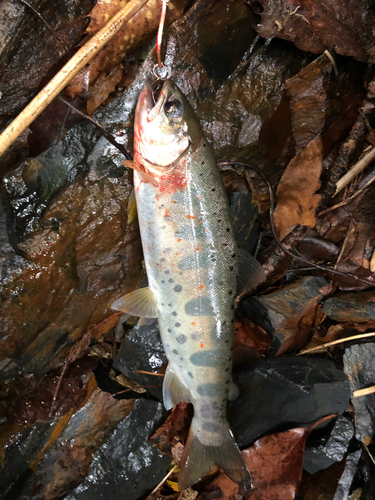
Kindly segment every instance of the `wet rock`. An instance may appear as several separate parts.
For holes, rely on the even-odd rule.
[[[363,451],[359,450],[348,455],[344,471],[340,478],[336,492],[332,500],[348,500],[351,487],[353,480],[357,470],[358,463]]]
[[[74,343],[89,329],[102,321],[110,304],[117,298],[133,288],[138,278],[141,255],[137,224],[128,225],[126,221],[127,200],[131,190],[129,176],[117,171],[108,171],[105,177],[90,169],[84,179],[79,178],[54,195],[47,209],[37,218],[38,210],[33,213],[35,231],[25,238],[17,239],[17,232],[13,233],[16,253],[21,253],[24,258],[16,257],[11,249],[8,258],[18,267],[10,267],[2,277],[1,287],[2,305],[1,329],[3,336],[0,342],[1,359],[9,361],[0,374],[2,380],[13,377],[18,372],[44,373],[61,361]],[[18,182],[7,179],[10,195]],[[21,179],[23,174],[21,169],[11,175]],[[23,218],[14,213],[15,221]],[[61,178],[57,186],[64,184]]]
[[[361,389],[375,385],[375,367],[374,363],[375,355],[375,343],[365,343],[351,346],[345,349],[344,358],[344,371],[349,379],[352,392]],[[355,413],[355,425],[356,437],[359,441],[367,443],[371,441],[375,431],[375,394],[358,397],[353,397],[352,402]]]
[[[230,197],[230,201],[234,232],[236,241],[239,247],[247,251],[248,253],[253,254],[256,247],[261,225],[259,220],[257,220],[258,212],[257,204],[252,199],[252,194],[248,189],[242,191],[233,193]]]
[[[328,439],[326,439],[320,444],[316,446],[308,446],[304,454],[304,459],[303,466],[305,470],[311,474],[315,474],[318,471],[326,468],[336,462],[340,462],[345,456],[347,452],[349,444],[354,435],[354,428],[352,423],[344,416],[339,416],[336,421]]]
[[[133,328],[131,332],[127,334],[123,342],[120,350],[117,356],[114,360],[113,366],[130,379],[134,380],[147,389],[150,394],[162,400],[162,386],[163,378],[159,376],[146,375],[139,373],[135,373],[135,370],[143,370],[149,372],[160,373],[161,366],[167,363],[167,359],[161,342],[157,320],[154,320],[152,324]]]
[[[130,412],[133,406],[134,400],[117,401],[108,394],[101,391],[93,386],[87,395],[88,399],[76,412],[72,409],[62,418],[43,426],[37,424],[30,432],[31,437],[37,434],[33,441],[34,445],[28,454],[24,453],[30,448],[30,437],[15,443],[11,448],[13,461],[7,461],[4,477],[13,473],[11,467],[14,462],[14,471],[21,469],[22,484],[18,483],[18,495],[8,498],[21,498],[50,499],[59,498],[65,493],[80,484],[88,473],[90,464],[94,453],[122,419]],[[8,478],[5,483],[7,488],[13,488]],[[23,460],[15,459],[21,454]],[[39,433],[39,429],[44,430],[44,434]]]
[[[17,115],[38,90],[41,80],[69,49],[79,42],[89,20],[86,18],[95,3],[91,0],[85,0],[78,4],[71,0],[40,2],[34,2],[33,6],[43,17],[56,32],[63,42],[58,41],[40,18],[25,4],[6,1],[2,2],[2,35],[0,55],[0,63],[3,69],[0,79],[0,89],[3,95],[0,104],[0,118]]]
[[[120,422],[110,436],[95,454],[91,464],[89,474],[81,485],[76,488],[74,492],[67,496],[65,500],[82,500],[86,499],[93,500],[109,497],[114,500],[123,500],[125,495],[127,500],[135,500],[143,496],[157,485],[165,475],[171,462],[171,458],[160,453],[156,447],[147,442],[153,432],[161,422],[163,414],[162,404],[153,401],[137,400],[130,415]]]
[[[229,405],[229,420],[236,440],[241,448],[247,447],[257,438],[266,433],[274,432],[295,427],[308,427],[311,423],[324,416],[345,411],[349,402],[350,394],[350,388],[349,383],[344,373],[336,368],[331,361],[324,359],[307,359],[292,357],[257,359],[251,367],[244,367],[234,375],[234,380],[240,391],[240,396]]]
[[[322,277],[307,277],[272,293],[258,297],[252,297],[241,303],[238,309],[239,313],[245,317],[253,321],[264,329],[274,340],[275,347],[279,345],[294,335],[301,331],[301,321],[305,315],[308,323],[314,318],[307,318],[308,313],[312,311],[325,295],[325,288],[329,283]],[[304,328],[308,328],[307,322]]]
[[[32,6],[55,31],[56,36],[49,30],[41,18],[34,13],[30,7],[21,2],[13,2],[9,0],[3,0],[1,6],[0,65],[1,69],[0,78],[0,127],[1,131],[21,111],[43,86],[71,56],[72,48],[81,41],[81,37],[89,21],[87,16],[95,3],[93,0],[85,0],[78,3],[73,0],[52,1],[48,2],[36,1],[32,2]],[[35,136],[39,137],[39,142],[44,144],[46,148],[52,141],[46,143],[46,136],[56,141],[61,134],[61,127],[62,121],[55,127],[50,127],[45,123],[43,133],[35,123],[30,126],[34,133],[28,138],[30,130],[23,134],[23,139],[17,141],[0,159],[0,174],[3,175],[21,161],[27,157],[30,144],[28,140],[35,141]],[[56,116],[49,114],[50,121],[56,123]],[[29,155],[35,156],[37,153],[30,151]],[[60,113],[67,111],[60,106]],[[38,122],[44,121],[39,118]]]
[[[325,300],[323,307],[323,312],[331,319],[340,323],[349,321],[359,323],[366,323],[366,322],[375,320],[375,298],[372,291],[363,291],[365,292],[345,293],[339,293],[332,297]]]
[[[36,424],[31,428],[17,428],[16,432],[10,440],[4,447],[4,453],[0,476],[0,486],[2,494],[2,498],[8,500],[19,498],[25,484],[29,478],[33,476],[30,465],[41,452],[53,433],[54,426],[47,422]],[[4,436],[7,432],[5,428],[6,424],[0,424],[1,435]]]

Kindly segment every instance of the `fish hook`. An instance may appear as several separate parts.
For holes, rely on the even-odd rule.
[[[156,42],[156,50],[158,63],[154,66],[153,70],[154,76],[158,79],[166,79],[168,76],[168,71],[164,65],[162,58],[162,47],[164,27],[165,20],[167,7],[169,0],[162,0],[162,6],[161,13],[158,30]]]

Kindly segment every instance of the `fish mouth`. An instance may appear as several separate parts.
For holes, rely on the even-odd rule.
[[[155,101],[154,94],[151,82],[147,81],[141,93],[139,100],[139,111],[146,114],[148,123],[149,122],[153,121],[160,113],[168,99],[171,97],[174,92],[174,88],[172,83],[170,80],[166,80],[156,100]]]

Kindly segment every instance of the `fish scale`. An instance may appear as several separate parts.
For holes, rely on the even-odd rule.
[[[214,433],[217,420],[225,420],[226,401],[231,385],[231,354],[233,334],[233,299],[236,283],[237,257],[226,194],[212,154],[204,139],[201,145],[192,155],[186,175],[189,179],[182,196],[178,193],[164,193],[149,183],[142,182],[141,175],[135,171],[134,180],[147,274],[150,286],[156,299],[160,332],[171,367],[179,379],[190,390],[192,401],[201,401],[196,410],[197,417],[203,420],[202,429],[209,429],[202,439],[207,443],[215,443],[219,437]],[[208,257],[206,263],[199,258],[202,253]],[[213,408],[212,398],[219,403]],[[187,261],[191,262],[189,266],[183,264]]]
[[[234,301],[239,252],[235,242],[226,192],[213,155],[191,107],[186,98],[174,83],[166,81],[156,103],[153,99],[151,86],[147,82],[139,97],[135,116],[134,135],[134,181],[140,229],[149,287],[134,292],[115,302],[112,306],[131,314],[157,317],[163,345],[169,362],[163,385],[163,399],[167,410],[183,400],[194,404],[194,414],[179,473],[179,487],[182,489],[197,482],[213,465],[220,465],[229,477],[246,490],[251,489],[251,478],[245,462],[232,436],[226,417],[227,400],[235,398],[238,392],[232,381],[231,373],[234,325]]]

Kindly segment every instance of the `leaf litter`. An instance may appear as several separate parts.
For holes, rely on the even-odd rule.
[[[372,368],[374,343],[368,335],[375,325],[375,310],[370,289],[374,283],[373,262],[375,253],[374,208],[373,196],[366,183],[375,175],[373,163],[367,166],[361,179],[352,180],[349,186],[333,198],[338,174],[356,162],[369,143],[371,128],[374,124],[373,69],[352,61],[373,62],[375,54],[372,29],[373,12],[366,1],[359,7],[332,0],[328,2],[258,1],[248,0],[248,4],[261,14],[254,25],[260,35],[292,41],[300,51],[292,53],[302,59],[301,50],[320,54],[330,50],[346,57],[337,58],[337,76],[333,70],[331,59],[324,55],[304,62],[301,67],[282,81],[284,114],[281,122],[290,121],[291,133],[283,150],[283,160],[277,159],[272,170],[269,160],[260,159],[261,167],[269,173],[276,195],[275,226],[277,234],[289,251],[289,255],[275,243],[266,213],[269,207],[264,197],[259,207],[264,235],[260,243],[258,257],[265,265],[267,280],[256,292],[256,297],[240,302],[237,309],[234,358],[237,371],[255,360],[294,353],[330,343],[327,354],[339,367],[344,362],[346,373],[356,391],[373,386],[375,382]],[[289,428],[259,436],[243,453],[252,473],[255,488],[249,497],[258,500],[310,499],[314,493],[313,481],[309,483],[309,497],[302,496],[307,475],[302,472],[304,450],[316,433],[329,437],[330,426],[313,430],[313,425],[294,426],[290,421]],[[89,92],[87,107],[90,113],[107,101],[109,95],[127,79],[124,68],[139,67],[141,58],[136,51],[145,50],[157,27],[160,3],[152,0],[138,15],[71,84],[67,91],[73,97]],[[79,384],[67,364],[77,364],[77,357],[84,358],[90,339],[86,338],[66,358],[60,393],[56,394],[55,419],[66,415],[70,403],[77,415],[90,400],[97,419],[100,408],[95,406],[97,398],[115,414],[114,422],[128,413],[134,402],[118,406],[115,398],[90,386],[81,367]],[[36,412],[39,382],[51,401],[58,374],[50,371],[48,376],[26,378],[20,387],[21,399],[10,382],[5,386],[11,404],[3,406],[10,424],[17,413],[16,425],[27,419],[29,424],[49,420],[49,406]],[[369,393],[346,409],[346,417],[354,418],[358,438],[352,442],[330,478],[329,492],[335,492],[345,466],[352,467],[352,480],[357,467],[353,453],[358,454],[358,443],[366,445],[370,453],[374,451],[373,436],[375,418],[373,395]],[[175,407],[160,426],[156,425],[151,441],[178,465],[186,438],[192,413],[191,405],[183,403]],[[242,496],[234,484],[216,468],[197,488],[184,492],[175,491],[176,471],[163,485],[154,498],[177,500],[198,498],[202,500],[218,498],[240,500]],[[176,78],[192,63],[194,69],[187,73],[197,109],[210,135],[215,136],[215,126],[210,127],[207,108],[213,106],[209,93],[209,78],[203,69],[207,56],[200,45],[195,60],[184,60],[185,54],[180,52],[181,63],[176,73]],[[109,364],[108,377],[143,396],[146,389],[112,368],[111,353],[122,349],[113,339],[115,319],[106,324],[99,323],[95,336],[95,359]],[[124,3],[116,1],[112,3],[98,2],[92,13],[86,36],[92,36]],[[211,80],[226,90],[219,96],[229,112],[235,101],[237,110],[246,107],[246,119],[251,123],[249,108],[240,103],[241,79],[227,86]],[[170,22],[181,17],[187,2],[173,2],[170,6]],[[243,190],[245,177],[242,172],[230,185],[233,190]],[[205,110],[199,107],[202,81],[208,104]],[[273,57],[273,45],[258,57]],[[364,465],[363,478],[373,470],[371,465]],[[228,144],[218,152],[231,157]],[[201,23],[198,7],[193,16],[194,22]],[[293,260],[290,253],[300,256],[305,262]],[[264,394],[264,405],[272,398],[272,394]],[[207,19],[212,12],[203,10],[202,19]],[[85,456],[86,472],[92,457]],[[215,74],[215,64],[211,61],[210,75]],[[322,269],[313,268],[310,263],[318,263]],[[238,159],[249,160],[243,152]],[[350,495],[350,479],[345,491]],[[242,8],[233,0],[238,11]],[[340,339],[347,342],[333,344]]]

